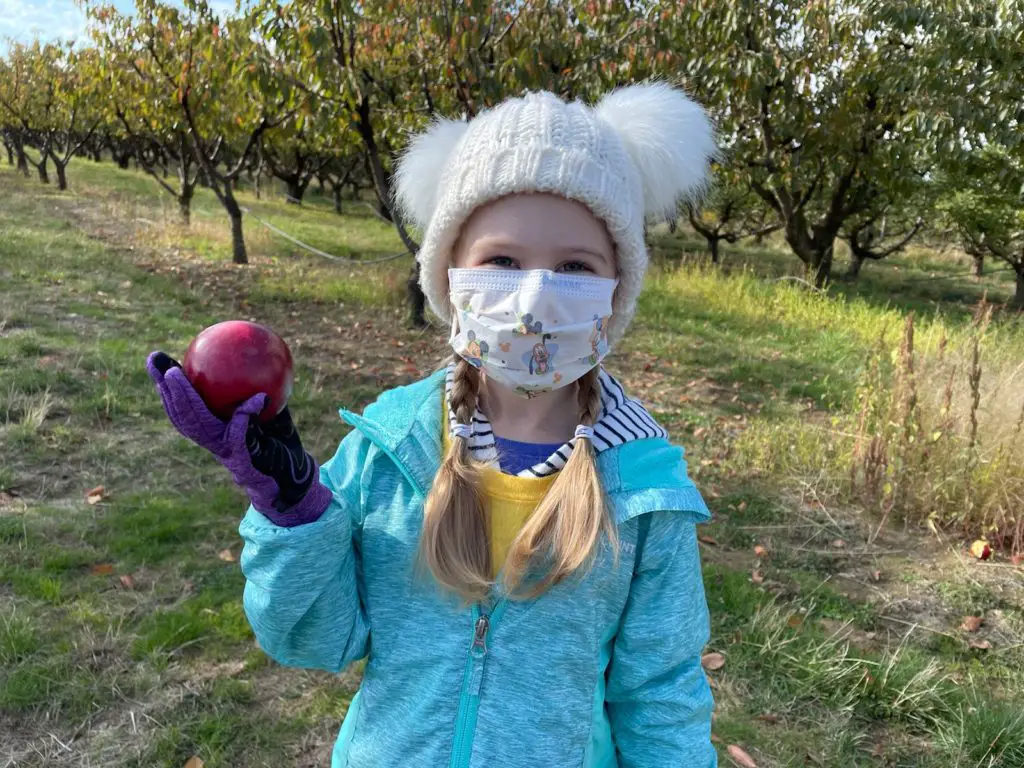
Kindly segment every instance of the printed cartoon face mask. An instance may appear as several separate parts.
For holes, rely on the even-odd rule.
[[[546,270],[505,270],[481,268],[454,268],[449,270],[450,299],[455,309],[450,342],[455,352],[475,367],[483,369],[489,377],[527,397],[571,384],[597,365],[608,354],[607,325],[612,313],[612,299],[618,281],[605,278],[557,273]]]

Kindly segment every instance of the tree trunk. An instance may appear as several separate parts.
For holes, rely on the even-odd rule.
[[[847,277],[855,281],[859,276],[864,259],[856,254],[851,252],[851,259],[847,274]]]
[[[717,237],[708,238],[708,245],[712,264],[719,264],[719,245],[720,239]]]
[[[983,276],[984,262],[984,256],[983,252],[978,254],[972,254],[972,275],[976,278],[980,278]],[[1018,284],[1018,291],[1019,289],[1019,282]]]
[[[678,226],[677,220],[674,216],[673,218],[669,220],[668,224],[669,234],[675,234]]]
[[[308,183],[297,178],[285,179],[287,192],[287,203],[301,205]]]
[[[125,152],[115,157],[117,164],[120,169],[127,169],[130,167],[131,153]]]
[[[427,322],[425,316],[425,307],[426,303],[425,296],[420,286],[419,278],[420,276],[420,266],[418,261],[416,261],[408,279],[407,286],[407,293],[409,304],[409,324],[415,328],[423,328],[427,327]]]
[[[815,254],[816,260],[808,264],[808,271],[813,278],[814,285],[818,288],[824,288],[830,279],[834,252],[834,247],[831,243],[821,252]]]
[[[332,187],[332,194],[335,214],[342,214],[342,192],[341,185],[337,185]]]
[[[50,181],[47,166],[47,156],[44,155],[36,166],[39,180],[41,183],[48,184]]]
[[[19,144],[15,147],[16,153],[17,169],[22,173],[25,178],[29,177],[30,175],[27,158],[25,154],[23,145]]]
[[[15,163],[14,154],[14,150],[11,144],[5,143],[5,149],[6,149],[8,165],[12,167]]]
[[[63,191],[67,190],[66,165],[61,163],[55,159],[54,164],[56,171],[59,190]]]
[[[1024,309],[1024,260],[1021,263],[1015,266],[1016,279],[1015,292],[1012,302],[1013,306],[1020,309]]]
[[[364,94],[357,108],[357,116],[356,127],[363,141],[366,151],[364,157],[376,193],[378,205],[385,218],[394,224],[402,242],[414,256],[417,252],[420,246],[412,240],[400,217],[392,218],[388,203],[391,199],[390,179],[384,169],[374,136],[370,115],[370,101]],[[417,260],[407,283],[407,294],[410,305],[410,323],[415,327],[423,327],[427,325],[425,315],[425,297],[419,283],[419,264]]]
[[[224,204],[229,214],[231,222],[232,246],[232,261],[236,264],[249,264],[243,235],[242,212],[233,195],[230,185],[225,185],[225,193]]]
[[[180,221],[184,227],[190,227],[191,200],[194,192],[192,187],[183,187],[177,198]]]

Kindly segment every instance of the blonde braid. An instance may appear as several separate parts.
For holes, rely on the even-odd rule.
[[[452,435],[448,449],[425,502],[423,526],[419,550],[419,562],[426,566],[438,583],[472,603],[483,599],[491,589],[491,556],[488,535],[489,523],[479,488],[479,466],[470,458],[469,439]],[[460,357],[456,364],[450,400],[458,424],[471,425],[476,410],[481,383],[479,371]]]
[[[617,530],[597,471],[596,452],[589,438],[577,437],[570,457],[540,504],[524,525],[511,547],[504,573],[504,585],[509,594],[521,598],[536,597],[578,570],[585,570],[593,565],[603,533],[607,536],[617,561]],[[589,426],[595,425],[600,411],[600,397],[599,368],[594,368],[577,382],[580,423]],[[535,567],[542,567],[546,570],[539,579],[527,583],[527,577]]]

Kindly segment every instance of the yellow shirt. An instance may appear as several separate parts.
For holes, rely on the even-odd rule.
[[[524,523],[536,508],[558,475],[541,478],[518,477],[506,474],[496,469],[488,467],[482,470],[481,483],[485,507],[489,515],[490,525],[488,535],[492,560],[492,576],[496,577],[504,563],[511,545]],[[447,429],[442,428],[443,436],[443,450],[446,455],[450,442]],[[448,424],[447,409],[442,396],[442,425]]]

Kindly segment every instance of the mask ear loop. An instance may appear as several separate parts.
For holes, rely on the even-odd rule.
[[[450,334],[448,342],[450,346],[454,347],[455,340],[458,333],[458,309],[453,307],[453,313]]]

